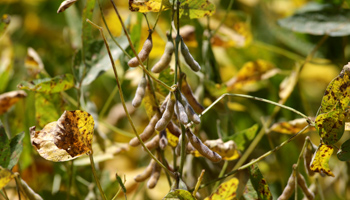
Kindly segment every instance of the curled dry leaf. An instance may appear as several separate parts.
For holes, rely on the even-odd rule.
[[[290,121],[282,122],[281,122],[273,124],[270,130],[276,132],[286,134],[295,134],[302,130],[304,127],[308,125],[308,123],[304,118],[301,118]],[[309,126],[303,133],[306,133],[311,131],[315,131],[315,127],[313,127]]]
[[[6,112],[16,103],[21,99],[27,96],[27,95],[24,91],[18,90],[19,91],[14,91],[1,94],[0,97],[0,115]]]
[[[70,160],[89,152],[92,151],[91,145],[94,128],[94,122],[93,118],[89,113],[78,110],[73,111],[65,111],[62,115],[57,122],[52,122],[48,124],[40,131],[35,131],[35,126],[30,128],[31,142],[41,156],[46,159],[52,161],[56,162],[60,162]]]
[[[64,11],[76,2],[78,0],[67,0],[63,1],[57,11],[57,13],[63,12]]]

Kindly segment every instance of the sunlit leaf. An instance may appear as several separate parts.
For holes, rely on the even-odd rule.
[[[337,153],[337,156],[339,160],[344,161],[349,161],[350,159],[350,140],[348,140],[344,142],[341,146]]]
[[[323,142],[328,145],[336,143],[341,137],[343,134],[345,121],[344,123],[345,116],[343,112],[339,109],[336,109],[336,110],[325,113],[318,115],[315,121],[316,125],[316,129],[317,129],[319,134],[322,139]]]
[[[166,128],[167,133],[167,137],[168,143],[170,146],[175,148],[177,146],[178,142],[178,140],[179,138],[174,135],[167,129]]]
[[[2,123],[1,124],[1,120],[0,123],[0,166],[5,167],[5,169],[8,165],[10,161],[11,150],[8,138]]]
[[[51,78],[37,79],[31,82],[24,82],[20,83],[17,87],[20,89],[24,89],[38,92],[47,93],[55,93],[64,91],[69,89],[73,87],[74,85],[74,79],[73,75],[69,74],[64,74],[66,75],[55,76],[57,77]]]
[[[0,93],[5,91],[6,87],[8,86],[8,82],[9,82],[12,76],[14,71],[13,67],[14,61],[14,49],[9,36],[3,35],[0,34]]]
[[[159,80],[163,81],[165,83],[170,86],[174,84],[174,73],[169,67],[161,72],[159,76]],[[164,96],[168,95],[169,91],[166,88],[159,84],[156,84],[156,86],[159,92]]]
[[[258,124],[256,124],[251,127],[233,135],[230,137],[229,138],[229,139],[234,141],[237,146],[237,149],[240,151],[244,151],[247,146],[248,146],[250,142],[255,136],[257,132],[259,127]]]
[[[196,200],[196,198],[192,196],[192,195],[189,191],[181,189],[177,189],[173,191],[171,191],[162,199],[165,200]]]
[[[159,12],[162,0],[140,0],[142,1],[136,0],[129,0],[129,8],[131,11],[142,12],[140,13],[149,12]],[[171,3],[170,5],[169,0],[163,0],[163,4],[162,9],[163,11],[168,9],[171,8]]]
[[[56,93],[53,94],[37,93],[35,95],[35,116],[37,124],[41,127],[43,127],[47,124],[53,121],[57,120],[57,119],[62,111],[61,109],[63,105],[62,99],[60,94]]]
[[[5,31],[11,20],[10,16],[6,14],[4,14],[0,19],[0,39],[2,35]]]
[[[0,95],[0,115],[1,115],[6,112],[16,103],[21,99],[27,96],[27,94],[23,91],[17,90],[19,91],[14,91],[5,93]]]
[[[302,130],[304,127],[308,125],[308,122],[303,118],[299,118],[291,121],[281,122],[273,124],[271,128],[269,129],[272,131],[285,134],[295,134]],[[309,126],[303,133],[306,133],[311,131],[315,131],[315,127],[313,127]]]
[[[27,50],[27,56],[25,62],[25,67],[30,75],[34,77],[42,71],[44,70],[44,65],[40,57],[36,51],[32,48],[30,46]]]
[[[270,191],[269,187],[265,179],[262,175],[259,169],[257,164],[255,164],[250,167],[250,179],[252,184],[258,195],[258,199],[264,200],[268,200],[272,199],[272,195]]]
[[[153,115],[154,116],[157,111],[157,106],[155,104],[155,100],[153,95],[147,86],[145,95],[142,101],[143,104],[145,108],[147,115],[149,118],[150,119],[151,119]]]
[[[343,67],[343,69],[337,77],[332,80],[332,82],[328,85],[326,90],[322,99],[321,106],[319,113],[324,113],[328,112],[332,110],[337,106],[339,106],[341,110],[344,110],[349,103],[350,101],[349,95],[350,93],[350,65],[349,63]]]
[[[327,34],[331,36],[345,36],[350,35],[350,19],[349,21],[350,13],[350,9],[343,9],[338,6],[334,6],[327,4],[310,3],[302,8],[292,16],[287,18],[282,19],[278,21],[279,25],[283,27],[291,30],[297,32],[306,33],[314,35],[323,35]]]
[[[334,174],[331,171],[329,167],[329,160],[334,150],[332,146],[321,144],[315,153],[311,162],[310,169],[315,172],[318,172],[322,174],[325,174],[329,176],[333,176],[334,178]]]
[[[251,91],[255,91],[259,88],[256,84],[258,81],[265,80],[273,76],[279,72],[279,69],[275,68],[276,67],[272,64],[266,61],[262,60],[256,60],[258,61],[250,62],[246,63],[240,70],[237,75],[230,80],[226,83],[228,90],[228,91],[237,90]]]
[[[213,151],[217,153],[221,156],[223,160],[234,160],[239,158],[240,157],[240,153],[238,152],[236,148],[236,144],[231,140],[228,141],[224,143],[221,139],[216,139],[218,140],[207,140],[203,143],[207,146]],[[202,155],[196,150],[190,153],[193,153],[195,157],[202,157]]]
[[[10,170],[6,169],[5,169],[0,166],[0,189],[1,189],[7,185],[15,176]]]
[[[12,169],[17,163],[19,159],[23,149],[23,144],[24,132],[21,132],[12,138],[10,142],[11,154],[10,161],[7,167],[7,169]]]
[[[235,198],[236,196],[236,191],[238,186],[239,180],[236,178],[231,178],[231,179],[219,185],[219,186],[214,193],[213,193],[208,197],[203,200],[223,200],[223,199],[227,200],[231,200]]]
[[[94,122],[93,118],[89,113],[78,110],[73,111],[65,111],[58,120],[57,122],[52,122],[48,124],[40,131],[35,131],[35,126],[30,128],[31,138],[31,143],[37,150],[41,156],[48,160],[57,162],[70,160],[89,152],[92,151],[91,145],[94,128]]]

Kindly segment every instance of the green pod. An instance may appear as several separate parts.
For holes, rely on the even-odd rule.
[[[136,90],[134,98],[132,101],[132,105],[135,107],[139,107],[141,104],[143,97],[144,99],[147,83],[147,79],[144,77],[143,76]]]
[[[181,52],[183,56],[186,63],[193,71],[198,72],[201,68],[197,61],[195,61],[195,60],[190,53],[188,48],[184,42],[182,38],[181,39]]]

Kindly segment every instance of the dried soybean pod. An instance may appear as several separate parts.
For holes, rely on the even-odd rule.
[[[150,178],[147,183],[147,187],[150,189],[154,188],[156,185],[159,179],[161,170],[160,166],[156,163],[153,166],[153,170]]]
[[[190,53],[188,48],[184,42],[182,38],[181,39],[181,52],[184,58],[184,59],[187,64],[193,71],[198,72],[201,68],[197,61],[196,62]]]
[[[197,124],[199,124],[201,121],[199,117],[188,102],[186,98],[181,94],[181,101],[185,109],[185,111],[187,115],[190,120]]]
[[[160,139],[159,142],[159,146],[163,151],[168,144],[167,135],[165,128],[164,130],[162,130],[159,134]]]
[[[170,121],[167,126],[168,129],[170,133],[174,135],[175,136],[179,137],[181,135],[181,131],[180,128],[171,121]]]
[[[167,67],[168,67],[171,60],[172,56],[174,52],[174,44],[170,35],[171,34],[167,34],[168,41],[167,41],[164,52],[159,61],[153,66],[152,71],[154,73],[159,73],[165,69]]]
[[[145,144],[146,147],[150,150],[151,150],[159,146],[159,138],[160,140],[158,133],[156,136],[151,139],[153,140],[151,140],[146,143]]]
[[[134,98],[132,101],[132,105],[135,107],[139,107],[141,104],[143,97],[144,99],[147,83],[147,79],[144,77],[143,76],[136,90]]]
[[[160,114],[158,113],[156,113],[151,119],[149,123],[141,134],[139,135],[142,141],[145,141],[149,139],[153,134],[155,130],[155,125],[159,119],[160,118]],[[135,147],[139,145],[140,143],[137,137],[135,137],[131,139],[129,143],[130,146],[134,146]]]
[[[164,130],[172,118],[174,113],[174,111],[175,99],[170,97],[166,105],[166,108],[161,118],[157,123],[155,127],[156,130],[159,131]]]
[[[277,200],[288,200],[290,198],[294,191],[295,187],[295,177],[293,172],[292,172],[290,177],[289,177],[287,185],[284,189],[282,193],[278,198]]]
[[[183,82],[182,81],[181,91],[186,98],[189,104],[191,105],[195,112],[200,114],[201,113],[204,111],[204,107],[198,102],[194,96],[192,91],[189,85],[186,80],[186,75],[184,75]]]
[[[183,106],[180,102],[181,101],[176,100],[176,104],[174,110],[175,108],[175,113],[177,117],[180,122],[180,123],[184,124],[184,125],[188,123],[189,120],[184,107]]]
[[[311,170],[310,166],[313,155],[313,153],[311,149],[310,150],[309,145],[307,145],[303,154],[304,160],[304,166],[306,170],[308,175],[311,176],[312,176],[316,173],[315,172]]]
[[[314,193],[310,190],[309,189],[303,176],[299,173],[297,173],[297,182],[299,186],[302,190],[305,196],[308,200],[313,200],[315,197]]]
[[[144,43],[141,51],[139,52],[138,56],[143,63],[148,57],[151,51],[153,46],[152,37],[152,32],[150,32],[148,36],[148,37]],[[136,67],[140,64],[137,58],[135,57],[133,57],[133,58],[129,60],[128,65],[131,67]]]
[[[138,182],[142,182],[144,181],[151,176],[153,170],[153,166],[156,164],[154,160],[152,159],[148,166],[146,168],[143,172],[143,173],[140,174],[135,177],[134,178],[135,181]]]
[[[202,142],[197,136],[193,134],[191,130],[188,127],[186,130],[186,134],[188,139],[192,145],[200,154],[209,159],[213,162],[218,162],[222,159],[220,155],[215,152],[211,150],[205,145]]]

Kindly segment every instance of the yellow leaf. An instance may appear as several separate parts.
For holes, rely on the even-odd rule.
[[[0,189],[1,189],[7,185],[11,180],[11,179],[15,177],[15,176],[10,170],[6,169],[5,169],[0,166]]]
[[[329,160],[333,152],[334,148],[328,145],[322,144],[321,144],[317,150],[314,155],[311,163],[310,168],[312,171],[321,173],[322,174],[320,175],[325,174],[329,176],[333,176],[334,178],[334,175],[329,168]]]
[[[308,125],[307,121],[303,118],[299,118],[291,121],[282,122],[273,124],[270,130],[272,131],[281,133],[286,134],[295,134],[302,130],[304,127]],[[310,127],[303,132],[304,133],[306,133],[311,131],[315,131],[315,127]]]
[[[218,140],[206,140],[204,143],[208,148],[217,153],[221,156],[223,160],[234,160],[239,158],[240,156],[239,152],[237,151],[235,143],[231,140],[224,143],[221,139],[216,139]],[[196,157],[202,157],[202,155],[196,150],[195,150],[191,152]]]
[[[141,1],[129,0],[129,7],[130,11],[134,11],[143,13],[146,12],[159,12],[162,0],[153,0]],[[170,1],[164,0],[163,2],[163,6],[162,10],[166,10],[170,8],[171,8],[169,2]]]
[[[178,143],[178,137],[177,137],[171,133],[168,129],[166,129],[167,133],[167,137],[168,143],[171,147],[176,147]]]
[[[18,90],[19,91],[14,91],[5,93],[0,95],[0,115],[6,112],[16,103],[21,99],[27,96],[27,95],[24,91]]]
[[[219,186],[215,192],[208,197],[203,200],[224,200],[222,199],[229,200],[234,199],[236,196],[236,192],[238,185],[239,181],[237,178],[233,178],[219,185]]]
[[[39,154],[44,158],[51,161],[60,162],[70,160],[89,152],[92,151],[91,145],[94,128],[94,122],[93,118],[89,113],[78,110],[73,111],[65,111],[58,120],[57,122],[52,122],[46,125],[43,130],[39,131],[35,131],[35,126],[30,128],[31,137],[31,141],[32,145],[36,148]]]

